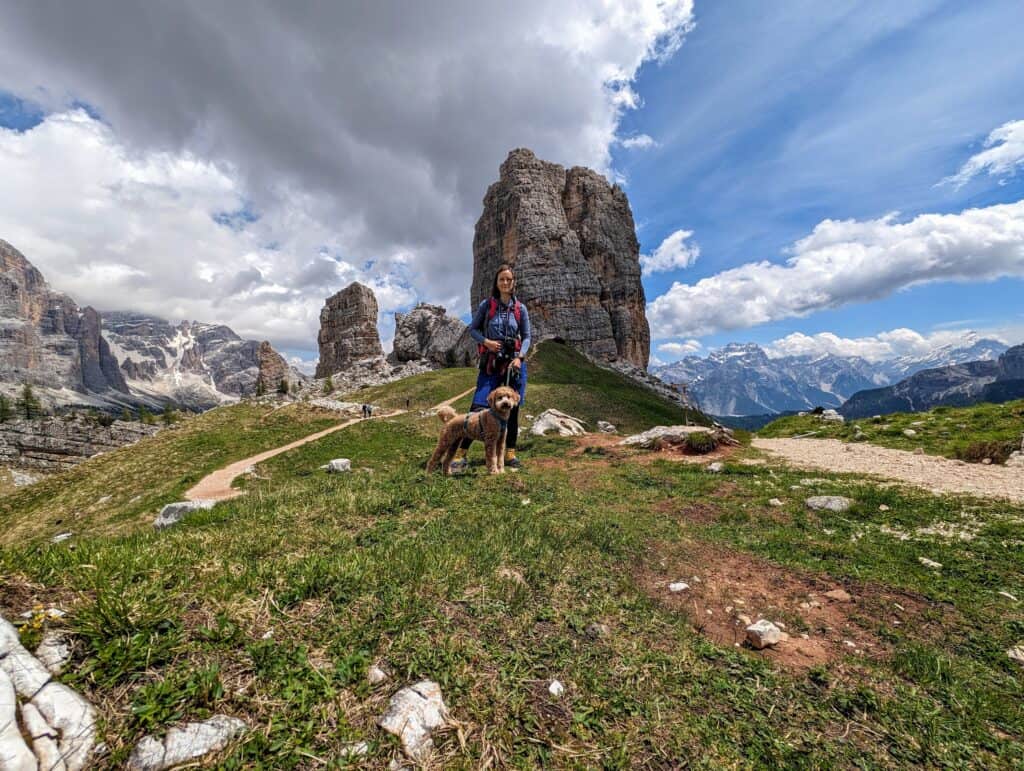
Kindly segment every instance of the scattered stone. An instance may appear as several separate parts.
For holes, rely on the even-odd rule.
[[[903,429],[903,435],[909,438],[914,438],[918,433],[913,429]]]
[[[592,623],[586,627],[585,632],[586,636],[595,640],[610,635],[610,628],[605,623]]]
[[[407,756],[417,762],[426,762],[433,747],[431,732],[445,724],[448,714],[439,685],[431,681],[425,680],[400,690],[391,698],[386,712],[378,722],[380,727],[399,738]]]
[[[604,433],[616,433],[618,429],[614,425],[606,421],[600,420],[597,423],[598,430]]]
[[[749,626],[752,622],[749,616],[745,614],[737,614],[737,621],[745,626]]]
[[[885,512],[890,511],[890,507],[888,505],[884,504],[880,504],[878,508],[879,512]]]
[[[233,740],[245,732],[247,727],[243,721],[232,717],[217,715],[203,722],[189,723],[181,728],[171,728],[162,741],[150,736],[145,737],[136,745],[129,758],[127,767],[132,771],[161,771],[223,749]]]
[[[767,620],[763,619],[746,627],[746,638],[752,647],[758,650],[775,645],[782,641],[782,633],[778,626]]]
[[[552,680],[548,687],[548,691],[553,697],[558,698],[564,694],[565,688],[561,682],[557,680]]]
[[[55,544],[60,543],[72,537],[74,532],[67,531],[56,535],[52,537],[50,543]]]
[[[999,591],[998,594],[1014,602],[1018,601],[1017,597],[1010,593],[1006,591]]]
[[[809,509],[820,511],[824,510],[838,513],[843,512],[849,509],[853,502],[851,499],[841,496],[813,496],[805,500],[805,504]]]
[[[770,506],[776,507],[780,507],[784,505],[784,503],[781,499],[775,498],[771,498],[768,502]]]
[[[852,596],[845,590],[841,588],[838,588],[824,593],[824,596],[838,602],[848,602],[852,601]]]
[[[828,422],[832,422],[841,423],[845,422],[845,418],[833,409],[825,409],[820,416],[820,420]]]
[[[213,508],[216,502],[212,500],[196,500],[194,501],[185,501],[168,504],[164,506],[157,517],[154,521],[154,527],[157,529],[162,529],[176,524],[185,518],[188,513],[198,510],[207,510]]]
[[[917,559],[923,565],[929,568],[934,569],[942,569],[942,564],[922,556]]]
[[[554,409],[548,409],[538,415],[531,427],[531,434],[540,436],[549,431],[554,431],[560,436],[576,436],[586,434],[585,422]]]
[[[35,652],[35,656],[51,675],[59,675],[71,658],[72,648],[70,641],[66,633],[56,630],[49,630],[44,635]]]
[[[351,464],[351,460],[342,458],[338,459],[334,459],[319,468],[329,473],[339,473],[350,472],[352,469]]]
[[[343,745],[339,750],[340,757],[349,758],[361,757],[367,755],[369,751],[369,744],[365,741],[360,741]]]
[[[685,591],[689,589],[689,584],[682,582],[673,582],[675,583],[670,583],[668,587],[670,592],[677,593]]]
[[[852,641],[848,640],[843,640],[843,645],[849,648],[854,649],[856,648],[856,644]]]
[[[37,476],[21,471],[15,469],[11,469],[10,472],[13,483],[15,487],[21,487],[33,484],[41,479],[41,476]]]
[[[377,665],[372,665],[367,672],[367,680],[372,685],[377,685],[389,679],[388,673],[383,669]]]
[[[993,463],[992,462],[991,458],[986,457],[981,460],[981,464],[984,465],[990,465]]]
[[[1024,664],[1024,644],[1020,644],[1007,650],[1007,654],[1010,659],[1022,664]]]
[[[716,462],[709,464],[706,468],[706,470],[711,473],[722,473],[724,470],[724,464],[720,462]]]

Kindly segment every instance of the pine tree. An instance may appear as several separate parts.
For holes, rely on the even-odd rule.
[[[170,408],[166,408],[163,412],[161,417],[164,425],[167,426],[173,425],[177,421],[177,416],[174,410]]]
[[[144,406],[140,406],[138,410],[139,420],[143,423],[147,425],[152,425],[155,421],[154,417],[150,411],[146,408]]]
[[[334,391],[334,387],[332,377],[328,375],[324,383],[323,389],[323,393],[326,395],[330,394]]]
[[[266,392],[266,388],[262,377],[258,377],[256,385],[256,396],[258,397],[263,396]]]
[[[42,407],[30,384],[24,383],[21,393],[16,401],[16,408],[19,413],[23,413],[25,418],[30,420],[40,415],[42,411]]]
[[[121,412],[121,420],[127,422],[132,420],[132,414],[128,408],[124,407]]]
[[[12,409],[10,400],[4,395],[0,394],[0,423],[4,423],[11,419],[12,415]]]
[[[290,388],[288,380],[284,377],[279,384],[278,393],[282,395],[287,395],[289,392],[289,388]]]

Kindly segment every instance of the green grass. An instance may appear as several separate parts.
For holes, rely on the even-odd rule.
[[[83,532],[70,542],[10,544],[0,547],[0,606],[62,598],[80,646],[70,673],[62,678],[98,705],[108,768],[120,768],[140,736],[178,722],[225,712],[243,717],[254,730],[211,762],[222,768],[344,766],[339,753],[346,742],[369,741],[364,767],[383,767],[398,754],[397,743],[374,726],[394,690],[423,677],[437,680],[459,728],[436,736],[440,766],[455,768],[790,768],[1010,768],[1024,765],[1024,679],[1004,650],[1024,638],[1024,613],[999,590],[1024,598],[1020,506],[874,485],[854,477],[742,464],[743,450],[717,475],[698,465],[598,453],[569,454],[571,440],[533,438],[523,446],[524,471],[499,477],[483,475],[476,446],[470,473],[456,478],[427,477],[422,468],[437,436],[438,419],[410,414],[353,426],[263,463],[246,496],[195,514],[168,531]],[[646,583],[649,574],[667,581],[698,574],[709,581],[728,556],[756,562],[781,581],[803,576],[846,586],[857,599],[850,618],[878,646],[879,656],[840,654],[828,665],[792,670],[700,633],[704,619]],[[571,359],[541,350],[536,371],[537,412],[549,397],[567,412],[645,427],[677,419],[642,392],[581,369],[586,384],[555,390]],[[857,502],[843,514],[806,512],[802,499],[809,494],[844,494]],[[333,456],[353,459],[354,473],[326,476],[317,466]],[[383,662],[393,679],[374,689],[364,675],[373,662]],[[799,607],[778,610],[794,633],[802,630]],[[972,539],[935,535],[938,523],[954,523]],[[892,597],[909,609],[901,626],[892,623]],[[589,623],[606,623],[610,634],[593,640],[585,633]],[[546,693],[553,677],[567,685],[561,700]],[[939,572],[921,566],[920,555],[944,564]],[[20,498],[14,520],[33,510]],[[640,419],[619,402],[642,405]]]
[[[816,432],[814,438],[834,438],[846,441],[864,441],[886,447],[907,450],[923,448],[926,453],[976,462],[991,456],[994,462],[1001,462],[1012,449],[1020,449],[1024,425],[1024,400],[1000,404],[980,404],[963,408],[939,407],[924,413],[900,413],[849,421],[841,424],[824,421],[813,415],[784,417],[772,422],[757,432],[758,436],[769,438],[783,438]],[[863,435],[861,439],[854,439],[858,425]],[[916,433],[909,438],[903,432],[908,429]]]

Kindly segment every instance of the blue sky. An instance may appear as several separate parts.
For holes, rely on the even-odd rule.
[[[23,251],[54,285],[83,304],[225,323],[247,338],[267,339],[309,367],[315,359],[318,319],[324,298],[356,279],[373,288],[379,302],[381,339],[390,346],[394,314],[426,300],[467,316],[473,230],[484,192],[510,149],[524,145],[546,160],[595,168],[624,183],[637,221],[654,355],[663,362],[735,341],[757,341],[773,352],[901,354],[949,340],[967,328],[1024,341],[1024,166],[1024,4],[1018,0],[941,1],[637,0],[633,3],[446,0],[428,6],[381,0],[356,12],[346,4],[325,4],[303,15],[283,15],[270,3],[241,16],[218,4],[14,5],[0,28],[0,221],[0,235]],[[988,147],[991,133],[1008,125],[1016,132]],[[977,168],[949,183],[974,157]],[[1002,165],[980,164],[996,151]]]
[[[645,106],[624,116],[620,135],[650,135],[658,145],[646,150],[615,149],[614,164],[626,175],[643,251],[650,252],[675,229],[691,230],[702,255],[689,269],[648,275],[644,285],[649,299],[664,293],[674,280],[689,284],[744,262],[785,259],[787,249],[824,219],[874,219],[897,210],[902,221],[921,213],[949,213],[1024,199],[1024,174],[1000,179],[979,175],[961,188],[935,184],[956,172],[996,126],[1024,118],[1024,64],[1019,30],[1024,29],[1024,4],[1017,2],[785,3],[785,13],[767,13],[765,3],[745,1],[697,4],[696,27],[669,63],[643,65],[635,84]],[[939,282],[905,289],[882,299],[700,338],[707,348],[738,339],[766,343],[795,331],[861,337],[906,325],[923,332],[964,319],[972,327],[1024,326],[1020,300],[1024,283],[1017,277],[974,283]]]

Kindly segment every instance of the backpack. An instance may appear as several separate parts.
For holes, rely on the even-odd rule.
[[[492,296],[488,301],[488,313],[486,319],[488,322],[496,316],[498,308],[498,300]],[[513,315],[518,325],[521,325],[521,306],[519,301],[515,298],[513,306]],[[481,357],[487,352],[486,347],[482,344],[478,344],[478,352]],[[516,350],[518,351],[521,346],[521,339],[516,339]]]

